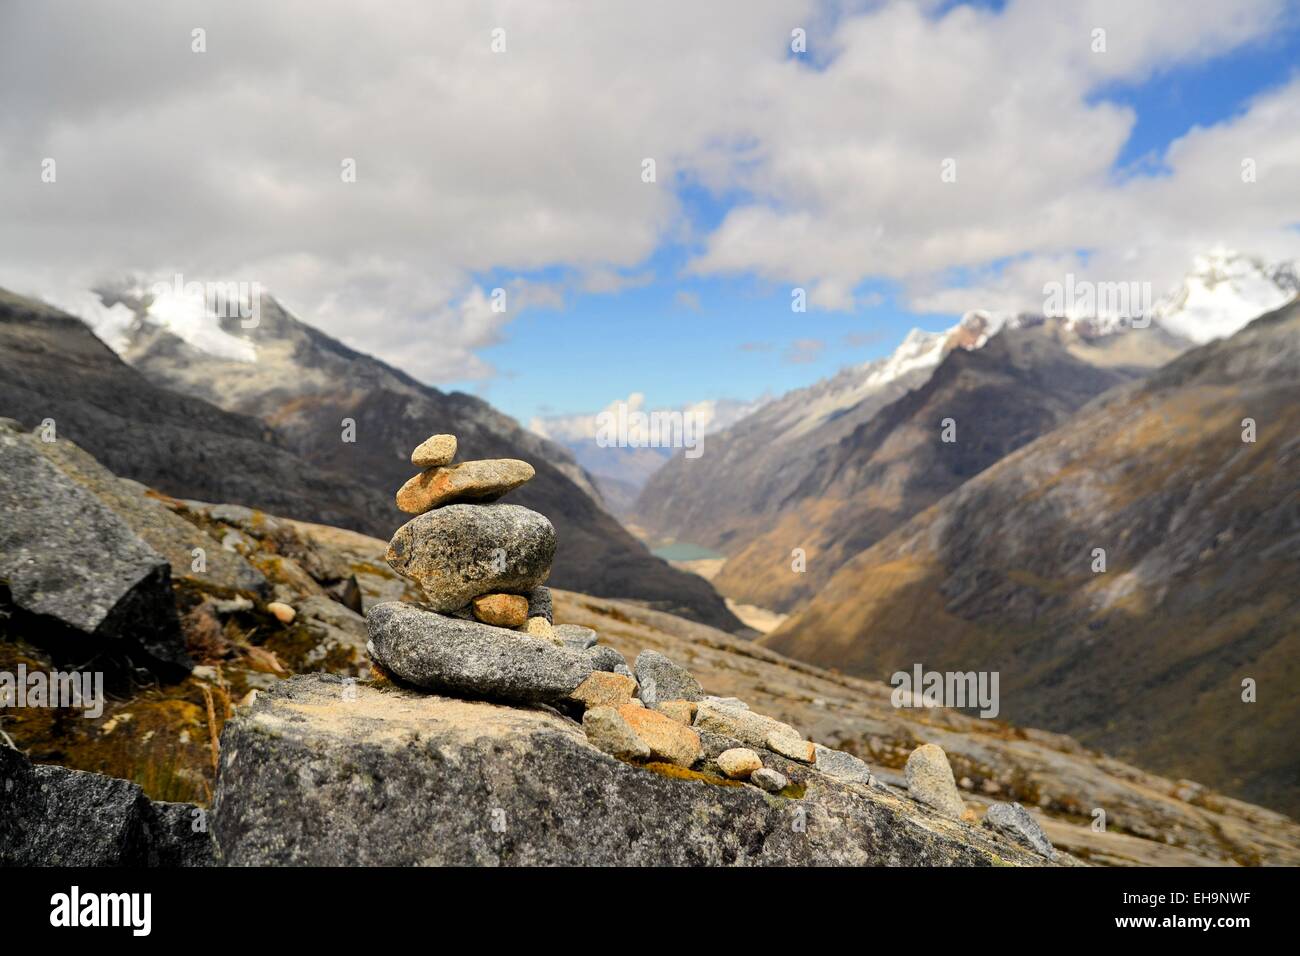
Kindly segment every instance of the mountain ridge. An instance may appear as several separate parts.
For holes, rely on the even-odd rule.
[[[1000,670],[1005,719],[1049,727],[1160,770],[1217,782],[1221,788],[1296,813],[1296,757],[1283,745],[1294,723],[1294,696],[1284,693],[1265,709],[1242,700],[1242,680],[1253,678],[1262,689],[1294,686],[1300,629],[1300,483],[1300,306],[1293,302],[1236,333],[1184,354],[1146,379],[1109,390],[1055,429],[997,462],[847,562],[808,605],[761,641],[782,653],[853,673],[881,677],[920,661],[937,670]],[[1097,570],[1097,547],[1105,551],[1105,571]],[[1247,419],[1258,429],[1250,442]]]
[[[818,450],[803,481],[779,505],[773,527],[730,556],[714,579],[719,590],[736,601],[787,612],[814,596],[845,561],[997,460],[1054,427],[1095,396],[1134,377],[1132,371],[1103,367],[1079,359],[1068,347],[1073,336],[1064,322],[1048,320],[1000,330],[980,349],[951,349],[927,381],[883,408],[836,443]],[[796,547],[804,554],[803,569],[795,574],[791,559]],[[941,440],[946,422],[952,422],[953,442]]]

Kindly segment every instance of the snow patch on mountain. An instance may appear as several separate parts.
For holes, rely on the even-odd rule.
[[[896,380],[910,371],[937,366],[942,359],[947,333],[932,333],[913,328],[896,350],[884,359],[864,366],[864,370],[869,370],[863,381],[863,388],[877,387]]]
[[[133,329],[138,320],[136,313],[119,301],[107,306],[98,294],[87,290],[78,289],[54,292],[45,291],[39,297],[45,301],[69,314],[78,318],[88,325],[96,337],[121,357],[131,345]]]
[[[208,301],[203,292],[160,285],[156,290],[144,316],[144,320],[162,327],[202,353],[227,360],[253,362],[257,360],[257,348],[250,339],[232,334],[223,327],[221,319],[210,310]]]
[[[125,359],[143,326],[153,326],[172,334],[200,353],[219,359],[251,363],[257,361],[257,347],[251,339],[227,331],[222,322],[239,324],[240,318],[224,319],[214,312],[201,283],[186,284],[161,282],[151,286],[134,284],[110,291],[77,290],[44,294],[46,301],[86,322],[97,337]]]
[[[1300,289],[1300,264],[1293,262],[1271,263],[1227,249],[1217,249],[1195,259],[1193,271],[1152,308],[1152,317],[1168,330],[1199,344],[1234,334],[1255,318],[1280,307],[1295,298]]]

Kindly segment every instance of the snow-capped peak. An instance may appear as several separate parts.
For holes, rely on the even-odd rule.
[[[610,403],[602,412],[571,415],[536,416],[528,423],[528,430],[541,437],[565,444],[595,440],[600,431],[599,420],[601,413],[620,414],[620,406],[624,413],[665,414],[679,413],[694,419],[695,425],[701,435],[709,435],[726,428],[760,408],[768,400],[766,396],[750,402],[729,399],[703,400],[671,408],[647,409],[644,393],[634,392],[626,400],[620,399]]]
[[[1231,335],[1260,315],[1278,308],[1295,298],[1300,291],[1300,271],[1296,262],[1269,262],[1228,249],[1219,248],[1195,258],[1193,271],[1178,285],[1152,307],[1152,317],[1168,330],[1199,344]]]
[[[237,284],[161,282],[150,285],[133,283],[108,291],[81,290],[43,295],[47,301],[86,322],[98,338],[124,358],[135,342],[137,334],[147,325],[168,332],[200,352],[219,359],[251,363],[257,361],[257,348],[251,339],[227,331],[218,312],[229,312],[237,322],[244,313],[250,322],[255,314],[246,301],[237,301]],[[252,293],[261,299],[259,288]]]
[[[913,327],[895,351],[885,358],[868,364],[869,372],[863,384],[874,388],[896,380],[908,372],[938,365],[944,355],[947,332],[933,333]]]
[[[1018,313],[980,309],[967,311],[957,325],[946,333],[946,338],[949,345],[970,350],[982,348],[994,336],[1005,329],[1019,329],[1042,323],[1043,317],[1026,313]]]
[[[198,351],[223,359],[253,363],[257,358],[256,347],[250,339],[232,334],[224,329],[218,315],[214,313],[211,298],[202,289],[176,283],[159,283],[152,287],[153,296],[144,317],[144,321],[160,326],[180,338]]]

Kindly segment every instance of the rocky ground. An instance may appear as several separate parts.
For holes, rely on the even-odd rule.
[[[1300,862],[1300,826],[1279,813],[1224,796],[1194,782],[1160,777],[1086,748],[1068,736],[971,717],[949,710],[897,709],[890,704],[891,686],[847,676],[792,660],[744,639],[632,604],[553,590],[556,619],[590,626],[625,655],[646,647],[658,650],[686,665],[711,694],[742,697],[756,708],[802,729],[811,739],[860,755],[883,782],[905,788],[904,764],[912,751],[927,740],[937,743],[947,752],[966,806],[982,814],[992,801],[1015,801],[1035,809],[1043,828],[1056,846],[1090,862],[1114,865],[1294,865]],[[1106,811],[1106,831],[1093,829],[1095,809]]]
[[[137,666],[130,635],[104,633],[87,621],[52,622],[21,607],[21,588],[5,596],[0,671],[86,662],[68,647],[98,646],[112,685],[104,714],[92,719],[46,709],[0,710],[0,749],[12,741],[0,772],[22,797],[0,806],[0,831],[29,834],[9,841],[5,862],[41,862],[47,849],[97,821],[95,862],[204,863],[217,849],[225,862],[775,862],[948,864],[1048,862],[1032,848],[1038,824],[1063,863],[1214,865],[1300,862],[1300,828],[1280,815],[1225,798],[1192,783],[1166,780],[1086,750],[1068,738],[937,711],[896,710],[886,687],[803,665],[719,630],[628,602],[551,590],[551,635],[529,634],[529,601],[519,632],[482,622],[493,607],[440,614],[414,606],[429,595],[389,566],[385,542],[340,529],[289,521],[244,508],[179,501],[116,478],[68,442],[52,448],[8,427],[6,455],[51,465],[44,478],[115,520],[162,561],[176,616],[162,617],[150,639],[187,656],[191,670],[180,679],[159,679]],[[373,622],[414,615],[424,635],[431,615],[459,634],[468,625],[512,635],[523,648],[545,640],[570,667],[541,700],[505,702],[465,689],[400,686],[373,672],[365,613]],[[941,766],[907,759],[925,743],[947,754]],[[87,793],[113,794],[105,812],[86,818]],[[1104,833],[1091,827],[1095,808],[1107,813]],[[204,570],[194,568],[195,547],[207,554]],[[672,682],[679,669],[699,685]]]
[[[579,723],[545,707],[512,707],[394,688],[360,687],[350,700],[338,677],[295,676],[234,719],[223,740],[225,756],[214,816],[217,841],[228,864],[682,865],[803,864],[999,865],[1043,863],[1044,859],[989,830],[949,820],[891,791],[870,791],[811,772],[797,792],[785,796],[661,762],[637,766],[603,753],[588,741]]]

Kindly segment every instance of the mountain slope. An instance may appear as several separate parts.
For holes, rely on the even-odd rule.
[[[392,508],[386,496],[364,485],[308,467],[280,441],[269,427],[249,416],[228,412],[207,402],[158,387],[125,364],[80,321],[45,305],[0,290],[0,414],[31,428],[53,418],[56,437],[71,439],[115,472],[181,497],[236,502],[358,530],[379,526]]]
[[[892,355],[860,366],[846,368],[831,378],[784,395],[706,441],[703,454],[692,461],[679,454],[648,480],[632,512],[637,522],[653,534],[679,539],[734,554],[771,529],[773,523],[806,496],[799,490],[816,481],[821,453],[838,445],[884,408],[927,382],[950,352],[981,350],[1000,333],[1043,324],[1043,317],[972,311],[948,331],[932,333],[914,329]],[[1141,348],[1133,348],[1126,335],[1100,334],[1088,321],[1063,320],[1062,345],[1082,362],[1133,372],[1149,370],[1179,353],[1188,343],[1159,329],[1148,329]]]
[[[518,457],[535,465],[536,477],[511,495],[511,500],[549,515],[562,544],[550,578],[556,586],[581,588],[595,594],[633,599],[727,629],[742,627],[709,584],[656,558],[596,502],[600,494],[564,449],[527,431],[482,400],[462,393],[443,393],[378,360],[351,349],[291,315],[269,296],[262,296],[258,326],[244,331],[237,320],[220,320],[196,307],[185,312],[172,302],[160,316],[150,299],[120,293],[104,298],[100,312],[90,317],[131,366],[156,385],[207,400],[229,410],[261,419],[313,471],[326,471],[382,496],[386,504],[364,523],[332,522],[386,538],[409,517],[396,510],[390,494],[417,470],[409,463],[409,450],[433,432],[457,434],[460,459]],[[289,516],[330,522],[303,509],[281,508]],[[354,441],[344,440],[344,421],[354,422]],[[220,499],[249,503],[233,494]],[[187,317],[183,323],[172,318],[178,311]]]
[[[790,492],[771,528],[731,557],[713,581],[721,592],[740,602],[787,612],[813,596],[845,561],[1007,454],[1058,425],[1088,400],[1133,376],[1130,370],[1103,367],[1074,353],[1089,349],[1057,319],[1003,330],[979,350],[954,349],[926,383],[887,406],[834,445],[820,449],[808,463],[807,477]],[[792,551],[797,547],[806,553],[806,570],[792,571]],[[955,442],[941,441],[941,422],[953,421]],[[1159,347],[1159,333],[1147,330],[1130,333]]]
[[[1055,430],[995,464],[846,564],[808,606],[763,641],[773,650],[876,679],[921,662],[929,669],[1000,671],[1003,718],[1061,730],[1162,771],[1189,775],[1286,811],[1300,812],[1300,758],[1292,745],[1297,712],[1294,688],[1300,672],[1300,305],[1293,304],[1256,320],[1236,335],[1186,353],[1144,382],[1109,391]],[[1258,681],[1260,704],[1242,702],[1242,680]],[[1245,418],[1257,423],[1257,442],[1242,441]],[[1093,572],[1096,548],[1106,549],[1106,572]]]
[[[943,335],[915,330],[892,357],[843,371],[831,379],[784,395],[726,429],[705,439],[702,455],[690,460],[680,453],[649,478],[632,510],[637,522],[655,534],[677,538],[705,547],[727,550],[750,540],[762,531],[768,518],[809,475],[809,462],[818,450],[838,441],[881,408],[924,381],[941,359],[945,345]]]

